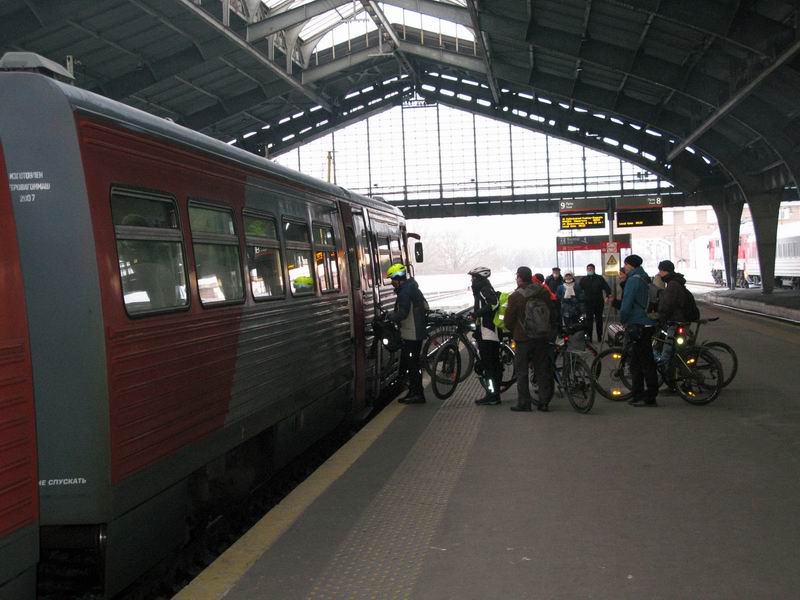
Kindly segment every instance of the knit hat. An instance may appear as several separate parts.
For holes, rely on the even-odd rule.
[[[624,263],[629,264],[635,268],[641,267],[643,260],[639,255],[632,254],[625,258]]]
[[[673,262],[669,260],[664,260],[659,263],[658,267],[659,271],[664,271],[670,273],[675,273],[675,266]]]

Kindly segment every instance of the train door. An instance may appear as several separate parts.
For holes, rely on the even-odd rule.
[[[343,219],[350,286],[353,309],[353,314],[355,390],[355,411],[368,408],[378,393],[375,356],[370,356],[373,338],[370,324],[375,314],[375,302],[371,252],[363,212],[344,203],[340,203],[340,209]]]

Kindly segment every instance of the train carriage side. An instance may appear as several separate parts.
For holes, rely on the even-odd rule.
[[[41,479],[53,483],[41,488],[42,542],[46,545],[72,544],[96,547],[105,567],[105,594],[115,594],[185,539],[187,520],[215,497],[215,490],[245,490],[253,480],[301,451],[353,411],[354,368],[351,288],[341,211],[343,203],[362,215],[364,239],[370,238],[370,214],[382,215],[400,229],[400,212],[373,200],[354,196],[141,112],[33,74],[8,74],[0,95],[5,109],[0,124],[14,150],[14,169],[41,174],[42,193],[18,211],[21,261],[30,322],[34,388],[36,393]],[[366,256],[375,249],[367,244],[360,255],[361,276],[379,280]],[[363,305],[365,325],[375,302]]]
[[[30,181],[26,175],[15,172],[10,176],[15,183],[15,194],[11,193],[2,147],[3,132],[0,128],[0,305],[4,308],[0,312],[0,599],[25,600],[35,598],[36,565],[38,558],[38,488],[33,388],[29,349],[28,328],[12,202],[19,202],[30,192],[24,188]]]

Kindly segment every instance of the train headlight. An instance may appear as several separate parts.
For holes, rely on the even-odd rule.
[[[612,353],[612,355],[611,355],[613,359],[618,360],[622,358],[622,355],[619,353]]]
[[[383,337],[382,342],[384,346],[388,346],[389,342],[389,340],[388,338],[384,338]]]

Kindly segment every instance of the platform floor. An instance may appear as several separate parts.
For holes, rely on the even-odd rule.
[[[514,413],[508,410],[516,392],[512,387],[499,407],[476,407],[473,402],[480,394],[474,377],[449,401],[405,407],[394,403],[306,483],[271,513],[240,543],[196,579],[179,597],[200,600],[225,596],[226,600],[387,599],[693,598],[797,598],[800,590],[800,417],[799,374],[800,328],[749,315],[705,309],[705,317],[718,312],[723,320],[705,330],[706,336],[734,344],[740,355],[740,374],[715,404],[694,408],[676,396],[661,397],[658,409],[638,409],[599,398],[589,416],[573,412],[565,399],[555,397],[551,413]]]

